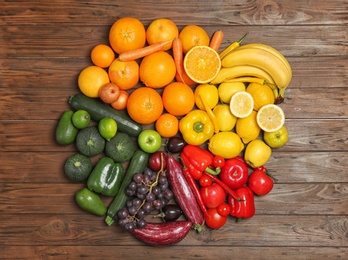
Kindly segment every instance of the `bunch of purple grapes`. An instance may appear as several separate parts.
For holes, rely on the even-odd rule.
[[[166,206],[173,197],[173,193],[169,186],[168,180],[164,171],[157,172],[149,168],[146,168],[143,173],[135,173],[131,181],[126,190],[126,195],[131,197],[124,208],[120,209],[118,212],[119,225],[130,231],[134,230],[136,228],[144,228],[147,223],[144,217],[148,215],[153,211],[160,211],[165,206]]]

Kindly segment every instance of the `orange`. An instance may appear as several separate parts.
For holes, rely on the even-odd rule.
[[[127,90],[132,88],[138,84],[139,80],[139,66],[137,62],[135,61],[124,62],[117,59],[115,59],[110,65],[108,69],[108,71],[109,77],[111,82],[115,84],[122,90]]]
[[[173,82],[166,86],[163,91],[162,95],[163,105],[167,112],[175,116],[181,116],[185,115],[193,109],[195,103],[195,99],[193,90],[187,85],[183,83],[179,82]]]
[[[213,49],[207,46],[196,46],[191,48],[189,52],[185,55],[184,60],[184,67],[185,71],[190,78],[194,81],[201,84],[208,83],[214,79],[220,71],[221,65],[221,60],[218,53]]]
[[[176,72],[176,68],[174,60],[172,56],[166,52],[162,51],[157,52],[144,57],[140,64],[140,69],[139,76],[140,74],[140,79],[147,87],[156,88],[161,88],[167,85],[172,82],[175,77]]]
[[[178,133],[179,127],[179,122],[178,118],[173,115],[168,113],[164,113],[158,118],[155,124],[156,131],[163,137],[165,138],[169,138],[174,136]]]
[[[181,30],[179,34],[179,38],[181,39],[183,48],[183,52],[186,53],[192,48],[195,46],[208,46],[210,41],[209,35],[207,33],[202,27],[195,25],[187,25]]]
[[[104,85],[110,82],[108,74],[105,70],[100,67],[96,66],[92,65],[94,66],[89,66],[83,69],[80,73],[78,77],[78,86],[81,92],[85,95],[92,98],[96,98],[99,97],[99,89]]]
[[[153,20],[148,27],[146,31],[146,35],[148,44],[153,44],[159,42],[163,42],[173,40],[173,39],[178,37],[178,29],[176,25],[172,20],[163,18],[158,18],[160,19]],[[172,46],[172,42],[167,43],[163,49],[164,50],[169,50]]]
[[[189,78],[186,72],[185,73],[183,62],[181,64],[182,75],[181,76],[177,73],[176,72],[175,80],[179,82],[185,83],[186,85],[191,86],[196,85],[197,83],[193,81],[193,80]]]
[[[91,59],[94,65],[98,66],[102,68],[108,68],[115,58],[115,54],[112,48],[109,46],[105,44],[98,44],[92,49],[91,54]]]
[[[130,17],[125,17],[117,20],[111,27],[109,33],[109,41],[111,46],[115,52],[119,54],[123,52],[132,50],[144,47],[146,40],[146,33],[145,28],[141,21],[136,18]]]
[[[143,124],[150,124],[154,122],[159,118],[163,111],[163,105],[161,97],[159,93],[155,89],[145,87],[141,87],[136,89],[129,95],[127,103],[127,110],[129,115],[132,119],[138,123]]]

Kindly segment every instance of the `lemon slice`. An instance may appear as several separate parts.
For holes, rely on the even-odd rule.
[[[273,132],[277,131],[284,125],[285,121],[285,116],[283,111],[282,108],[277,105],[273,104],[267,104],[269,105],[262,106],[259,110],[257,114],[257,122],[260,128],[266,132]]]
[[[230,101],[230,107],[231,113],[235,116],[239,118],[243,118],[247,117],[252,113],[254,105],[254,101],[253,98],[251,94],[245,91],[239,91],[232,95],[232,97]]]

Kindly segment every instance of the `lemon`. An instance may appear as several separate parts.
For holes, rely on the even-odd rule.
[[[256,83],[250,83],[247,88],[246,91],[251,94],[254,100],[254,110],[258,111],[262,106],[269,104],[274,104],[275,100],[273,92],[269,86]]]
[[[240,137],[242,140],[244,144],[246,144],[255,139],[258,137],[262,129],[258,126],[256,118],[257,113],[256,111],[252,111],[252,113],[248,116],[244,118],[238,118],[236,124],[236,132]]]
[[[98,125],[98,129],[101,136],[103,137],[108,141],[116,135],[117,131],[117,125],[116,121],[112,118],[110,118],[106,117],[99,121]]]
[[[273,104],[269,104],[260,108],[260,109],[257,114],[257,122],[261,129],[265,131],[266,132],[274,132],[278,130],[284,125],[285,121],[285,116],[283,110],[277,105]]]
[[[288,132],[285,126],[281,126],[283,127],[274,132],[264,132],[263,137],[264,141],[272,148],[279,148],[285,145],[288,141]]]
[[[213,112],[214,114],[217,119],[219,126],[220,131],[224,132],[225,131],[231,131],[235,126],[237,119],[231,112],[229,106],[230,105],[224,104],[217,104],[213,110]]]
[[[224,82],[220,84],[218,88],[218,94],[221,102],[226,103],[230,103],[231,97],[237,92],[246,90],[244,83],[240,82]]]
[[[212,154],[221,156],[225,158],[226,159],[233,158],[239,155],[242,150],[244,149],[244,145],[240,138],[236,133],[232,132],[219,132],[211,137],[208,144],[208,148]]]
[[[213,109],[217,104],[219,100],[218,91],[215,85],[207,84],[200,84],[195,88],[194,93],[195,99],[195,103],[198,108],[202,110],[205,110],[201,98],[202,97],[205,99],[210,109]]]
[[[230,102],[230,109],[233,115],[239,118],[244,118],[248,116],[252,113],[254,105],[254,102],[252,96],[248,92],[244,91],[240,91],[233,94],[233,95]]]
[[[100,67],[96,66],[88,66],[81,71],[78,77],[78,86],[81,92],[85,95],[92,98],[96,98],[99,97],[99,89],[104,85],[110,82],[108,74],[105,70]]]
[[[245,150],[244,157],[245,160],[247,164],[249,164],[252,168],[256,168],[264,165],[268,161],[271,156],[272,152],[272,150],[266,143],[259,139],[255,139],[248,144]]]
[[[75,127],[79,129],[82,129],[88,126],[89,126],[91,120],[90,116],[88,112],[84,110],[78,110],[76,111],[75,111],[72,117],[72,122]]]

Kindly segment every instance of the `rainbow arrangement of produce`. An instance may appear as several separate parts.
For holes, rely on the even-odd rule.
[[[285,145],[288,139],[284,113],[279,104],[283,102],[285,93],[292,77],[292,70],[286,58],[277,49],[262,43],[245,43],[247,35],[235,40],[224,49],[219,50],[224,40],[224,31],[218,30],[210,37],[202,26],[188,25],[179,30],[173,21],[164,18],[153,20],[146,28],[142,22],[132,16],[118,19],[110,28],[108,44],[96,43],[91,52],[91,65],[80,71],[77,82],[80,93],[73,93],[68,100],[71,109],[63,112],[56,128],[56,142],[60,145],[74,145],[77,153],[66,159],[64,170],[70,182],[87,184],[76,192],[76,205],[85,211],[105,219],[105,226],[119,225],[140,240],[154,246],[167,246],[180,242],[190,232],[201,232],[202,228],[218,229],[224,226],[231,217],[239,221],[253,217],[256,210],[254,200],[255,196],[263,196],[271,192],[275,181],[268,173],[267,164],[274,150]],[[104,203],[106,197],[112,198],[109,204]]]

